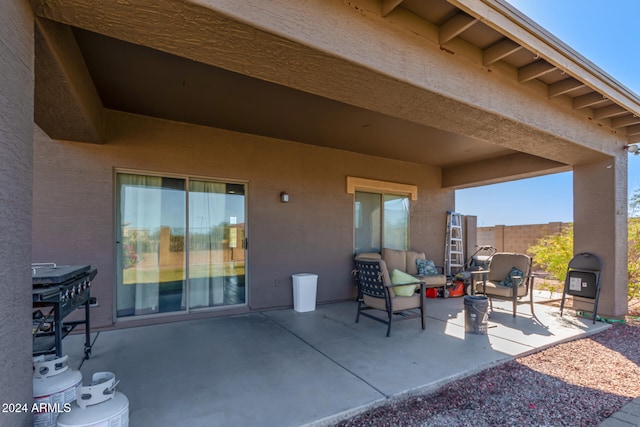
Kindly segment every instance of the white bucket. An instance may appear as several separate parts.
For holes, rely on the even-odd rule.
[[[57,427],[129,427],[129,401],[125,395],[116,391],[115,388],[118,383],[115,379],[115,375],[110,372],[98,372],[93,375],[91,385],[78,387],[76,402],[71,405],[71,410],[58,416]]]
[[[57,419],[60,413],[70,410],[71,404],[76,398],[76,391],[82,382],[82,373],[68,367],[68,355],[59,358],[53,355],[43,356],[33,358],[33,381],[34,403],[32,407],[34,427],[55,427]]]

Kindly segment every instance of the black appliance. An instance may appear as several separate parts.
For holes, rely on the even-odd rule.
[[[62,357],[62,339],[72,331],[78,325],[85,325],[85,341],[84,350],[85,358],[89,359],[91,351],[90,330],[90,295],[91,283],[97,273],[97,269],[91,269],[91,265],[70,265],[58,266],[53,263],[32,264],[33,298],[33,309],[49,307],[49,311],[46,315],[39,310],[34,312],[33,341],[33,355],[56,353],[57,357]],[[64,319],[81,306],[84,306],[84,319],[64,322]]]

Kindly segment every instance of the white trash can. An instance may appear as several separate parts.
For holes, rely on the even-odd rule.
[[[318,275],[310,273],[300,273],[292,275],[293,283],[293,292],[294,310],[298,312],[303,312],[314,311],[316,304],[317,282]]]

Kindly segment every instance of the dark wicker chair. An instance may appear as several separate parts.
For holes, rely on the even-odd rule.
[[[406,316],[403,312],[419,308],[422,328],[425,329],[426,318],[425,299],[425,283],[416,279],[415,285],[419,285],[420,293],[415,293],[411,296],[396,296],[393,289],[384,260],[369,260],[355,259],[355,272],[358,288],[358,303],[356,320],[357,324],[361,314],[374,320],[387,324],[387,337],[390,336],[391,325],[395,314],[403,313],[402,319],[414,318],[419,316]],[[380,310],[386,312],[386,319],[365,312],[372,309]],[[394,286],[408,286],[406,284]]]

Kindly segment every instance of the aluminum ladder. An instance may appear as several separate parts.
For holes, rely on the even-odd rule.
[[[445,247],[445,259],[444,268],[446,276],[452,276],[452,269],[462,269],[464,265],[463,233],[462,228],[462,214],[453,212],[447,212],[446,240]]]

